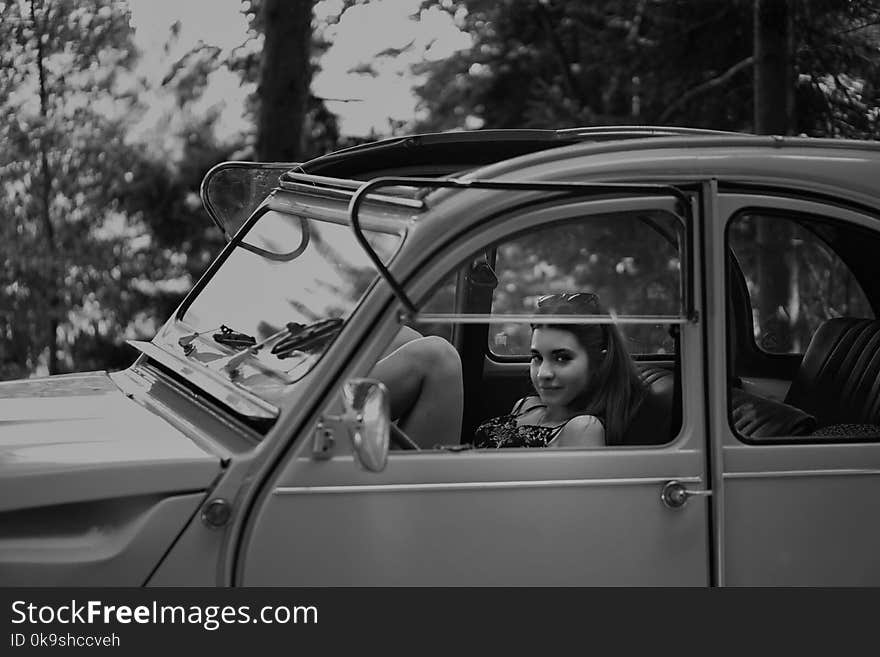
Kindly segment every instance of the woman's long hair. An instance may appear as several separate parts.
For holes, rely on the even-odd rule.
[[[594,415],[604,422],[606,445],[619,445],[632,418],[645,396],[645,389],[619,330],[614,324],[570,324],[534,323],[531,330],[543,327],[566,331],[572,334],[587,353],[590,375],[585,390],[573,400],[572,405],[584,414]],[[599,305],[596,295],[589,293],[565,293],[545,296],[539,299],[536,314],[559,315],[604,314]]]

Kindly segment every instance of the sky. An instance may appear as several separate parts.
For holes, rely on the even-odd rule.
[[[411,65],[420,61],[445,58],[457,50],[470,47],[470,38],[455,27],[453,18],[438,9],[422,12],[418,21],[410,18],[419,8],[422,0],[371,0],[368,4],[351,7],[337,24],[329,26],[325,34],[333,44],[320,61],[321,71],[312,81],[313,94],[328,99],[326,107],[339,116],[342,135],[365,136],[372,130],[381,135],[390,133],[389,118],[399,121],[410,121],[416,116],[416,99],[411,88],[419,81],[410,71]],[[137,45],[142,53],[138,72],[157,85],[169,69],[169,65],[201,41],[221,48],[224,55],[245,42],[247,24],[240,0],[129,0]],[[201,102],[202,110],[217,105],[223,107],[218,125],[219,137],[242,130],[246,124],[242,116],[243,100],[252,88],[242,86],[237,76],[224,70],[213,74]],[[319,0],[314,7],[318,24],[339,12],[342,0]],[[179,19],[181,26],[179,39],[167,53],[165,49],[172,24]],[[375,56],[388,48],[403,48],[409,45],[398,57]],[[358,71],[368,64],[376,73],[375,77]],[[157,107],[154,112],[156,119],[161,109]]]

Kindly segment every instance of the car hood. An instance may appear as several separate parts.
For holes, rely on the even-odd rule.
[[[204,490],[215,480],[221,467],[220,457],[208,453],[160,417],[127,397],[104,371],[86,374],[64,375],[0,383],[0,512],[31,507],[137,495],[163,495]]]

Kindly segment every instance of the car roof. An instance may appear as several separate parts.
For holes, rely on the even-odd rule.
[[[654,126],[597,126],[556,130],[534,129],[505,129],[444,132],[395,137],[343,149],[300,164],[290,172],[326,177],[363,180],[385,175],[416,175],[430,177],[442,176],[458,173],[516,157],[568,145],[660,137],[715,136],[734,136],[742,133],[690,128]]]
[[[441,133],[396,138],[342,150],[299,165],[280,176],[280,187],[289,191],[348,199],[368,180],[383,177],[482,179],[592,181],[665,182],[715,178],[746,183],[772,184],[832,193],[835,188],[850,190],[874,206],[878,196],[876,181],[880,172],[880,142],[856,140],[777,136],[670,127],[634,126],[611,126],[561,130],[489,130]],[[414,198],[426,199],[424,191],[411,186],[384,187],[381,201],[399,199],[402,205],[409,205]],[[454,190],[431,192],[432,205]],[[378,201],[375,190],[369,195]]]

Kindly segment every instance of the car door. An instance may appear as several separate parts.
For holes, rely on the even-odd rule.
[[[862,282],[876,281],[875,264],[880,225],[877,218],[839,202],[833,204],[769,193],[728,191],[718,194],[710,260],[719,266],[729,248],[737,259],[748,286],[754,318],[737,324],[727,303],[731,282],[720,275],[712,284],[710,312],[726,320],[712,327],[710,373],[712,430],[721,451],[714,494],[723,506],[719,561],[721,582],[730,585],[874,585],[880,583],[880,531],[876,522],[880,512],[880,436],[850,435],[813,435],[825,422],[814,406],[802,403],[790,388],[792,378],[783,360],[811,350],[834,350],[841,362],[827,361],[839,383],[825,401],[833,404],[850,396],[867,410],[878,401],[876,363],[880,363],[876,340],[866,339],[846,353],[846,342],[812,344],[810,338],[826,319],[838,315],[871,320],[878,301],[869,284],[864,290],[850,266],[862,274]],[[737,403],[745,396],[767,412],[763,427],[797,412],[814,419],[780,435],[759,430],[750,436],[736,429]],[[736,363],[733,344],[736,331],[745,335],[754,350],[761,350],[766,371],[755,377],[741,376],[743,366]],[[764,299],[776,288],[761,267],[784,281],[782,298]],[[804,376],[803,385],[814,385],[809,380],[832,372]],[[725,360],[725,340],[731,340],[731,359]],[[781,363],[776,374],[772,371],[774,360]],[[770,268],[760,258],[773,258]],[[761,312],[768,305],[778,312]]]
[[[700,261],[698,221],[684,221],[678,197],[632,193],[602,200],[560,200],[510,212],[481,223],[424,266],[407,290],[414,299],[425,299],[463,263],[511,238],[595,219],[659,213],[680,224],[680,260],[667,264],[683,278],[674,313],[660,313],[662,322],[680,329],[681,430],[664,445],[603,447],[588,449],[460,449],[458,434],[450,438],[451,448],[412,452],[392,451],[383,472],[360,471],[339,434],[332,458],[317,460],[311,456],[311,437],[319,417],[338,412],[341,381],[272,476],[249,521],[238,564],[238,582],[246,585],[705,585],[710,582],[709,506],[707,498],[706,433],[704,406],[703,349],[699,281],[681,274]],[[385,311],[375,335],[392,336],[397,317]],[[668,506],[660,498],[665,486],[675,480],[680,495]],[[621,324],[642,322],[631,313],[617,317]],[[431,322],[458,321],[441,313],[428,318]],[[358,365],[353,374],[367,375],[370,363]],[[500,325],[509,319],[498,315],[492,321]]]

